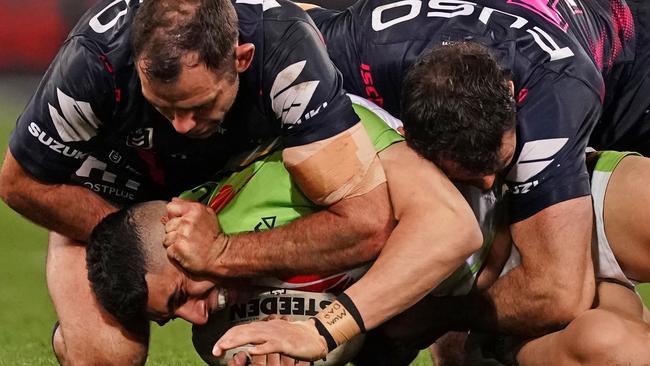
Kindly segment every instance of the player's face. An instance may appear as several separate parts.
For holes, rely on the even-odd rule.
[[[496,179],[498,174],[501,174],[506,167],[511,163],[515,152],[516,144],[516,133],[514,128],[504,134],[499,152],[500,160],[499,168],[495,173],[482,175],[470,174],[453,161],[445,161],[440,164],[440,168],[444,171],[449,178],[454,181],[465,183],[475,186],[483,190],[488,190],[492,188]]]
[[[191,323],[201,325],[207,322],[209,314],[214,311],[222,309],[225,305],[225,297],[221,289],[212,282],[194,280],[189,277],[176,266],[168,261],[161,270],[154,273],[147,273],[145,277],[148,289],[147,317],[161,325],[174,318],[181,318]]]
[[[141,69],[145,66],[140,59],[137,67],[141,82],[143,95],[158,111],[170,121],[177,132],[186,135],[191,138],[207,138],[217,132],[224,119],[226,114],[233,104],[237,95],[239,82],[238,74],[234,70],[229,74],[217,75],[217,73],[207,68],[204,63],[199,63],[196,54],[192,53],[182,57],[182,70],[178,78],[174,81],[169,83],[149,80]]]

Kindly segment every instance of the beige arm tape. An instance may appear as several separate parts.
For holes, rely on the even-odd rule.
[[[338,345],[344,344],[361,333],[361,329],[352,315],[338,300],[336,300],[318,313],[315,317],[319,319],[336,343]]]
[[[330,138],[305,145],[283,149],[283,161],[292,178],[310,200],[317,204],[327,206],[346,198],[362,195],[368,192],[387,180],[375,150],[362,124],[358,123],[353,127]]]

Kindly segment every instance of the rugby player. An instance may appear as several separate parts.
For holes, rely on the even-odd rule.
[[[408,141],[419,153],[438,164],[453,179],[468,181],[487,187],[494,181],[496,172],[501,172],[509,189],[511,231],[514,241],[527,260],[496,283],[485,295],[484,302],[491,305],[476,312],[473,321],[478,326],[534,336],[558,329],[591,305],[594,292],[594,282],[589,254],[589,237],[591,230],[591,203],[584,151],[590,141],[594,148],[640,148],[634,141],[647,141],[648,124],[643,122],[648,104],[647,64],[650,54],[644,33],[647,10],[643,2],[632,2],[633,8],[618,0],[539,2],[484,0],[476,2],[363,0],[342,12],[316,8],[309,12],[325,38],[330,56],[342,73],[346,89],[374,101],[404,121]],[[422,56],[432,46],[470,40],[488,47],[508,77],[487,76],[481,65],[468,65],[467,79],[493,77],[493,84],[486,83],[483,90],[472,90],[472,82],[460,87],[444,84],[458,59],[453,49],[437,58]],[[506,113],[511,105],[505,92],[504,78],[513,82],[517,114],[513,129]],[[484,105],[486,117],[480,124],[474,113],[477,105]],[[407,80],[407,72],[418,60],[421,67]],[[602,115],[619,118],[601,121],[596,134],[592,134]],[[515,149],[499,150],[516,142]],[[463,97],[473,91],[473,100]]]
[[[517,364],[526,365],[560,364],[565,365],[600,365],[619,364],[644,365],[650,357],[650,343],[648,318],[639,297],[633,291],[636,282],[650,282],[648,237],[650,233],[642,220],[629,220],[630,217],[645,217],[650,197],[641,184],[648,176],[650,160],[631,153],[605,151],[589,155],[596,224],[592,245],[597,281],[597,297],[593,309],[581,314],[564,329],[535,339],[510,339],[489,357],[499,357],[501,361],[510,364],[516,359]],[[467,260],[467,267],[484,264],[479,277],[475,271],[467,278],[468,271],[461,268],[415,307],[391,322],[396,323],[403,335],[399,341],[409,338],[416,348],[425,347],[436,338],[435,334],[443,334],[450,329],[470,328],[464,319],[471,318],[464,303],[473,301],[473,296],[458,296],[468,293],[467,282],[479,290],[488,287],[503,269],[508,255],[506,243],[494,220],[503,209],[494,206],[496,212],[480,207],[481,201],[473,201],[472,206],[477,214],[482,213],[481,228],[494,231],[485,234],[486,242],[481,250]],[[339,303],[349,312],[341,311],[334,307],[328,307],[315,316],[326,326],[327,332],[316,329],[314,320],[295,322],[277,321],[261,322],[231,329],[215,346],[215,355],[221,355],[225,350],[247,344],[259,345],[247,350],[252,356],[278,352],[303,359],[316,360],[332,349],[327,337],[332,338],[338,344],[369,328],[353,315],[357,310],[350,294],[362,293],[376,281],[381,279],[377,272],[369,272],[346,291],[348,301]],[[461,355],[467,364],[475,364],[486,357],[483,352]],[[503,335],[489,334],[482,339],[493,345],[503,341]],[[510,266],[518,265],[520,260],[518,256],[508,260]],[[341,323],[328,323],[333,313]],[[490,250],[490,257],[485,260],[485,250]],[[465,346],[459,353],[470,352]]]
[[[441,69],[441,64],[446,64],[442,61],[449,60],[449,54],[456,56],[453,60],[459,65],[455,73],[449,79],[449,75],[438,78],[445,81],[450,80],[449,85],[454,85],[458,90],[462,89],[465,79],[474,80],[484,78],[486,80],[482,85],[479,81],[475,84],[477,90],[491,97],[494,97],[493,89],[501,89],[500,98],[494,100],[501,101],[504,105],[504,110],[515,110],[507,104],[513,101],[508,102],[507,98],[504,91],[507,87],[507,81],[503,74],[495,65],[494,60],[490,61],[490,57],[484,52],[474,46],[461,45],[448,46],[447,49],[442,48],[431,53],[433,54],[425,56],[427,60],[418,64],[413,70],[411,75],[418,75],[417,71],[428,70]],[[369,278],[375,267],[380,267],[376,264],[364,278],[355,286],[348,290],[349,295],[356,287],[357,291],[354,296],[350,296],[354,301],[355,304],[360,303],[365,306],[368,302],[368,299],[372,298],[379,299],[381,291],[386,291],[386,286],[373,285],[381,282],[376,281],[378,275],[374,277],[372,282]],[[482,304],[481,299],[481,294],[478,296],[472,296],[465,306],[469,307],[470,311],[466,312],[462,311],[463,307],[457,304],[452,309],[462,317],[465,322],[480,329],[484,327],[480,322],[474,323],[475,319],[475,311],[479,311]],[[361,306],[357,305],[357,308],[360,309],[361,317],[365,320],[366,315],[372,320],[379,318],[380,322],[392,316],[397,313],[391,313],[383,314],[375,313],[373,308],[365,307],[361,311]],[[423,78],[413,77],[408,77],[403,87],[407,89],[412,86],[412,83],[416,83]],[[409,121],[408,118],[406,122],[407,140],[414,138],[421,137],[423,128],[419,131],[415,130],[421,134],[417,135],[412,132],[410,135],[408,125]],[[451,100],[440,98],[440,105],[443,105],[448,102],[452,109],[457,107],[458,100]],[[535,257],[531,258],[526,256],[527,252],[519,248],[524,258],[524,263],[529,262],[534,262],[541,259]],[[480,69],[484,74],[472,74],[473,69],[469,65],[475,66],[480,63],[481,67]],[[429,67],[433,64],[430,60],[434,58],[436,52],[440,62],[435,63],[436,67]],[[408,287],[404,287],[399,290],[403,293],[410,293],[412,292]],[[395,271],[386,276],[400,276],[395,266]],[[488,116],[492,115],[493,108],[487,107],[489,110],[485,112]],[[460,57],[453,52],[460,51],[461,56],[464,51],[466,57]],[[482,121],[487,118],[479,116],[474,121]],[[377,292],[369,291],[366,289],[374,287]],[[456,99],[461,99],[468,96],[461,93],[461,97]],[[544,314],[529,314],[533,316],[540,316]],[[493,72],[488,72],[486,77],[485,70],[490,70]],[[388,287],[389,291],[398,289]],[[552,265],[546,262],[540,265]],[[390,298],[388,299],[383,299],[383,301],[392,301]],[[492,88],[487,88],[488,85],[492,84]],[[514,240],[518,247],[520,243]],[[483,104],[484,108],[490,103]],[[625,218],[627,213],[620,216]],[[524,332],[527,330],[523,329],[518,332]],[[533,265],[533,273],[536,273],[534,267]],[[575,221],[571,221],[572,225],[575,224]],[[426,144],[421,144],[424,146],[431,146]],[[423,323],[422,319],[419,319],[420,323]],[[374,322],[371,327],[377,325]],[[467,51],[471,51],[467,56]],[[408,102],[403,100],[403,104]],[[426,151],[422,154],[426,156]],[[479,98],[474,99],[469,99],[473,101]],[[365,287],[361,286],[363,282]],[[436,104],[435,100],[432,104]],[[367,282],[364,281],[368,278]],[[385,270],[383,273],[387,273]],[[483,57],[480,56],[482,53]],[[380,260],[383,255],[382,253]],[[388,263],[389,261],[383,262]],[[473,305],[478,304],[479,306]],[[411,296],[407,294],[406,296]]]
[[[146,313],[147,318],[163,323],[172,317],[181,317],[195,324],[207,323],[210,310],[216,310],[216,284],[223,284],[223,277],[210,275],[206,278],[213,282],[196,281],[180,270],[164,257],[162,243],[164,233],[160,218],[161,203],[153,203],[121,211],[106,218],[97,227],[88,246],[89,278],[100,302],[106,309],[124,324],[134,323]],[[299,190],[282,164],[281,152],[258,149],[263,155],[249,165],[251,158],[247,156],[243,167],[238,167],[234,173],[225,172],[225,177],[218,183],[206,183],[180,196],[202,202],[211,208],[200,207],[212,217],[217,210],[219,225],[227,234],[245,231],[256,231],[286,224],[300,217],[323,209],[308,200]],[[445,213],[449,203],[460,201],[462,207],[466,207],[462,197],[456,190],[433,165],[421,160],[425,165],[413,170],[434,173],[419,177],[431,182],[422,192],[413,184],[396,185],[390,180],[395,174],[395,164],[388,164],[387,174],[389,178],[392,199],[398,202],[408,202],[403,196],[419,193],[436,196],[437,206],[427,208],[431,219],[436,222],[445,221],[445,227],[434,227],[439,236],[428,236],[427,239],[446,239],[454,245],[430,245],[436,260],[442,262],[430,273],[438,273],[439,282],[451,272],[477,247],[462,232],[471,232],[471,226],[475,221],[469,211],[468,225]],[[405,163],[415,160],[404,155],[405,147],[400,136],[380,118],[381,110],[363,99],[355,98],[354,106],[380,155],[380,159]],[[297,277],[285,281],[258,279],[265,273],[256,273],[250,284],[293,290],[340,293],[363,272],[357,269],[341,275],[332,275],[335,271],[348,270],[337,263],[331,263],[325,273],[319,268],[314,272],[327,276],[320,281],[317,276]],[[204,333],[212,333],[209,339],[203,341],[202,356],[210,355],[214,343],[227,328],[211,320]],[[413,220],[398,216],[402,219],[395,230],[412,230],[414,227],[401,227]],[[340,359],[328,354],[328,361],[338,365]],[[186,295],[176,299],[173,295],[180,291]],[[320,255],[307,249],[303,255]],[[275,245],[277,253],[285,249],[281,246]],[[209,329],[217,326],[221,333]],[[457,241],[450,239],[452,231]],[[311,316],[318,311],[312,309]]]
[[[149,328],[144,324],[126,330],[97,305],[86,278],[84,243],[97,222],[121,205],[156,198],[168,198],[210,177],[230,156],[269,138],[280,137],[286,154],[284,161],[300,186],[313,201],[331,208],[301,220],[301,226],[266,232],[262,239],[268,244],[292,241],[296,246],[324,244],[337,262],[372,260],[386,237],[392,222],[382,172],[371,145],[341,87],[341,77],[327,57],[317,30],[303,11],[284,1],[213,1],[151,2],[102,0],[89,10],[72,30],[16,125],[1,173],[0,192],[4,200],[18,212],[50,230],[47,267],[48,286],[60,324],[54,335],[54,349],[61,364],[140,364],[144,362]],[[319,261],[306,256],[289,257],[292,252],[286,252],[281,261],[265,263],[272,268],[310,266]],[[229,245],[255,245],[255,251],[241,250],[243,256],[273,249],[272,245],[258,247],[255,235],[229,237]],[[337,142],[358,153],[336,156]],[[233,275],[241,274],[222,263],[223,272]],[[334,150],[335,159],[322,158],[325,152]]]

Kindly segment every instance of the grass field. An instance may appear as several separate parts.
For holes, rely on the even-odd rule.
[[[50,348],[50,332],[56,319],[47,292],[44,276],[46,244],[46,232],[30,223],[10,210],[4,203],[0,204],[0,366],[12,366],[57,365]],[[202,365],[201,361],[195,354],[190,342],[190,329],[187,323],[177,320],[163,327],[153,326],[152,339],[148,365]],[[34,86],[15,85],[0,78],[0,148],[3,159],[7,139],[17,117],[27,100],[27,92]],[[431,365],[425,353],[421,353],[419,358],[412,364],[419,366]],[[646,300],[650,300],[650,286],[641,289],[645,294]]]

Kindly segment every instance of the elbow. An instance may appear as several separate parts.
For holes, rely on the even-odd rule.
[[[470,208],[463,201],[463,205],[457,207],[453,207],[448,211],[447,220],[443,225],[446,227],[445,232],[449,233],[449,237],[454,239],[454,255],[461,260],[465,260],[469,256],[478,251],[482,248],[484,239],[479,224]],[[434,215],[427,222],[434,222],[438,221]],[[425,217],[431,213],[424,211],[419,214]]]
[[[14,178],[7,174],[4,167],[0,173],[0,199],[5,202],[8,206],[13,207],[15,206],[15,203],[19,194],[17,188],[18,186]]]
[[[15,208],[22,196],[22,190],[26,185],[21,178],[25,176],[26,173],[13,157],[10,150],[7,149],[4,161],[0,170],[0,198],[10,207]]]
[[[465,258],[473,253],[477,252],[482,248],[484,239],[480,228],[477,221],[472,217],[468,220],[465,220],[459,231],[459,236],[458,251],[462,253],[462,257]]]
[[[553,309],[553,315],[551,318],[558,328],[565,326],[578,317],[582,313],[590,308],[591,302],[587,305],[579,296],[572,296],[565,294],[555,297],[555,300],[547,301],[548,309]]]
[[[555,281],[552,289],[550,289],[544,298],[543,304],[541,309],[545,312],[550,312],[547,316],[550,324],[554,330],[564,327],[584,312],[590,309],[593,305],[595,293],[595,280],[591,281],[585,281],[580,284],[567,285],[566,283],[558,283],[561,281]]]

